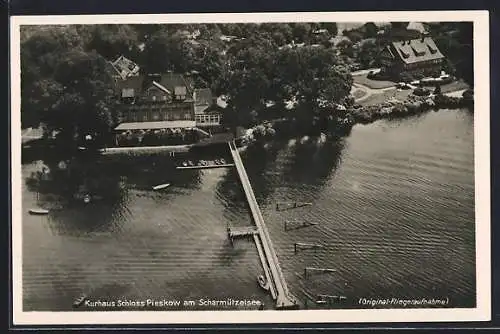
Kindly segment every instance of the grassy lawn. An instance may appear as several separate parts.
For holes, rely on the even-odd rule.
[[[355,89],[353,93],[352,92],[352,96],[356,99],[358,99],[366,95],[368,93],[365,90],[361,89]]]
[[[386,91],[381,93],[373,94],[364,100],[358,103],[363,106],[378,104],[386,102],[389,99],[394,97],[397,99],[402,101],[406,99],[412,92],[412,90],[403,90],[399,91],[395,89],[394,90]]]
[[[359,84],[364,85],[372,89],[380,89],[394,86],[395,84],[394,82],[390,81],[376,80],[372,80],[367,78],[367,75],[358,75],[353,77],[354,82]]]
[[[461,80],[460,80],[452,82],[452,83],[441,86],[441,89],[442,93],[446,93],[455,91],[460,90],[468,89],[470,88],[468,84]],[[433,91],[435,89],[432,87],[426,87]]]

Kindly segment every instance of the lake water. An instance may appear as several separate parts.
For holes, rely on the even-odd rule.
[[[262,149],[250,148],[241,153],[291,292],[307,307],[360,308],[359,299],[375,297],[426,298],[448,298],[448,307],[475,307],[475,276],[473,115],[466,111],[442,110],[399,121],[383,121],[354,127],[351,134],[342,141],[332,141],[313,138],[298,138],[276,142]],[[272,308],[270,297],[258,286],[256,278],[262,271],[254,243],[250,240],[237,240],[232,247],[226,235],[227,226],[253,226],[250,213],[235,169],[219,169],[196,171],[181,171],[162,166],[160,157],[153,161],[133,162],[134,168],[114,168],[110,173],[126,176],[125,190],[118,199],[97,201],[86,205],[65,205],[46,216],[30,216],[26,210],[36,205],[36,194],[23,185],[23,310],[70,310],[75,297],[84,291],[93,300],[143,300],[147,298],[175,300],[222,299],[228,298],[258,300]],[[286,211],[276,211],[276,202],[312,202],[312,206]],[[318,225],[284,231],[284,220],[306,219]],[[345,296],[344,300],[327,306],[314,304],[317,294]],[[294,242],[321,243],[322,249],[294,252]],[[335,273],[317,273],[304,278],[305,266],[336,269]],[[173,183],[166,191],[152,192],[150,186],[165,182]],[[25,163],[22,174],[26,177],[34,167]]]

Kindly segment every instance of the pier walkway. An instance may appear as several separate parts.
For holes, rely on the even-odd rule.
[[[184,166],[177,166],[176,169],[204,169],[221,168],[225,168],[232,167],[235,165],[233,164],[213,164],[215,165],[210,165]]]
[[[257,228],[258,236],[260,240],[265,261],[261,261],[266,264],[267,268],[263,268],[266,275],[270,274],[271,284],[274,288],[276,292],[276,309],[296,308],[298,305],[294,297],[290,294],[276,254],[267,228],[259,207],[242,161],[236,146],[234,142],[229,142],[229,147],[239,176],[247,199],[249,204],[253,219]],[[255,238],[258,249],[259,244]]]

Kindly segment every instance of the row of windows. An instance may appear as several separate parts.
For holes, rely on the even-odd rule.
[[[164,103],[147,104],[143,103],[132,104],[126,103],[122,104],[122,108],[124,109],[131,110],[129,109],[136,110],[144,110],[142,109],[151,110],[160,110],[158,109],[167,110],[192,109],[194,109],[194,105],[190,103],[173,103],[168,101]]]
[[[136,122],[145,121],[159,121],[182,120],[193,120],[193,115],[189,112],[183,112],[185,113],[179,112],[172,113],[166,112],[135,112],[125,113],[121,112],[119,115],[120,121]]]
[[[150,96],[150,97],[152,101],[164,101],[171,100],[173,99],[168,99],[166,95],[159,96],[155,95]],[[177,95],[179,96],[175,96],[175,100],[181,101],[186,99],[186,96],[184,95]]]
[[[149,108],[143,108],[132,107],[128,108],[119,109],[118,114],[139,113],[149,112],[158,113],[166,112],[169,113],[180,113],[189,112],[194,113],[194,111],[190,108],[163,108],[159,107]]]
[[[424,66],[433,64],[437,64],[441,63],[441,59],[433,59],[435,60],[431,60],[423,62],[414,63],[406,64],[406,68],[410,68],[408,69],[414,68],[418,68]]]
[[[196,117],[195,119],[197,123],[220,123],[221,117],[220,115],[196,115]]]

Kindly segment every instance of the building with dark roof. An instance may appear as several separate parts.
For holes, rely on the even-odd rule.
[[[191,80],[180,74],[174,73],[167,73],[165,74],[140,75],[128,77],[116,83],[116,89],[120,99],[120,108],[118,112],[118,118],[120,123],[176,121],[190,121],[191,123],[186,122],[182,123],[175,123],[195,126],[194,91]],[[124,125],[120,124],[119,129],[124,129]],[[170,128],[169,125],[164,128]]]
[[[398,40],[389,43],[380,55],[380,61],[382,65],[381,72],[396,78],[400,78],[404,74],[425,76],[429,76],[435,73],[438,74],[441,72],[443,62],[445,58],[431,37],[420,37],[422,38],[407,40]]]
[[[222,116],[219,110],[219,108],[216,102],[217,99],[213,97],[211,90],[207,88],[201,89],[195,89],[194,93],[195,107],[195,118],[197,127],[204,128],[208,128],[217,127],[221,125]]]

